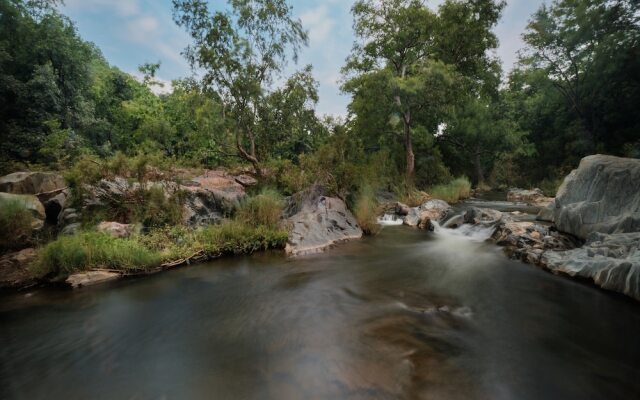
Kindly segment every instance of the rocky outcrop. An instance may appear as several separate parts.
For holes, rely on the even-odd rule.
[[[122,274],[116,272],[106,271],[86,271],[84,272],[75,273],[67,277],[66,283],[70,285],[74,288],[78,288],[88,286],[104,283],[111,281],[116,280],[122,277]]]
[[[35,229],[39,229],[43,227],[46,216],[44,207],[37,197],[33,195],[27,195],[4,193],[0,192],[0,200],[7,201],[13,201],[22,203],[26,209],[30,211],[33,217],[32,228]]]
[[[583,247],[566,251],[547,251],[541,257],[541,263],[544,267],[553,272],[591,280],[597,285],[605,289],[616,291],[640,300],[640,232],[633,233],[620,233],[614,234],[592,233]]]
[[[133,233],[135,225],[131,224],[123,224],[116,222],[109,222],[105,221],[98,224],[96,228],[98,232],[106,233],[115,238],[126,238],[130,237]]]
[[[568,175],[559,189],[556,197],[554,213],[554,220],[558,229],[584,239],[594,232],[607,233],[623,233],[640,231],[640,159],[623,158],[601,155],[594,155],[583,158],[578,168]]]
[[[323,187],[316,185],[309,189],[291,196],[288,200],[284,211],[285,223],[289,231],[289,238],[286,247],[286,252],[291,255],[301,255],[319,252],[337,243],[362,237],[363,233],[357,222],[342,200],[324,195],[326,191]]]
[[[60,175],[50,172],[16,172],[0,178],[0,192],[4,192],[16,194],[30,194],[35,195],[63,190],[67,186],[64,178]]]
[[[496,225],[496,229],[492,235],[492,239],[498,245],[504,247],[507,254],[513,258],[537,265],[541,265],[541,258],[548,250],[564,250],[573,249],[580,245],[580,241],[570,235],[561,233],[551,227],[524,221],[514,221],[507,218]]]
[[[507,193],[507,201],[525,203],[533,206],[540,207],[545,207],[554,200],[552,199],[554,198],[546,197],[541,189],[536,188],[531,190],[528,190],[516,188],[511,188]]]
[[[446,217],[451,210],[451,206],[443,200],[432,199],[427,201],[418,207],[408,208],[408,209],[404,206],[401,212],[406,212],[403,218],[404,224],[409,226],[416,227],[423,229],[433,230],[432,222],[434,221],[439,223]]]
[[[550,202],[547,206],[541,208],[536,217],[537,222],[538,221],[549,222],[554,222],[554,221],[554,220],[555,198],[554,200]]]
[[[0,289],[19,289],[34,285],[36,282],[32,275],[28,269],[29,265],[36,259],[37,255],[36,250],[32,248],[27,248],[18,252],[7,254],[1,257],[0,258]]]
[[[234,177],[223,171],[207,171],[202,175],[197,177],[187,184],[180,186],[186,195],[183,218],[185,223],[189,225],[202,225],[216,223],[233,212],[246,196],[243,184],[238,182],[238,177]],[[249,186],[251,184],[248,179],[242,179],[242,181]]]

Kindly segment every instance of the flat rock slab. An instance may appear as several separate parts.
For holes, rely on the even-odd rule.
[[[32,194],[32,195],[64,189],[67,186],[64,178],[58,174],[50,172],[18,172],[0,177],[0,192],[6,192],[16,194]]]
[[[79,288],[85,286],[89,286],[104,283],[118,279],[122,277],[122,274],[116,272],[104,271],[88,271],[84,272],[81,272],[70,275],[65,281],[74,288]]]

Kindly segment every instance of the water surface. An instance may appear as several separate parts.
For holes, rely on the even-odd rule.
[[[498,247],[452,234],[432,233],[401,227],[387,227],[376,237],[346,244],[319,255],[289,260],[275,253],[228,259],[175,270],[148,278],[75,291],[43,291],[0,298],[0,399],[554,399],[640,399],[640,304],[505,258]]]

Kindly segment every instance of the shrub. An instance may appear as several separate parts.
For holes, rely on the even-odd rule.
[[[20,247],[20,244],[25,242],[30,238],[32,231],[32,223],[33,219],[30,212],[21,201],[15,200],[8,200],[0,198],[0,251],[8,250]]]
[[[242,203],[236,212],[236,219],[240,222],[247,225],[272,227],[276,227],[279,223],[283,208],[283,200],[279,193],[273,190],[267,189],[263,189],[261,193],[255,196],[249,198]]]
[[[463,199],[470,197],[471,191],[471,184],[467,177],[460,177],[447,184],[443,184],[432,187],[430,191],[433,198],[441,199],[450,203],[455,203]]]
[[[426,192],[422,191],[416,189],[415,186],[405,181],[402,181],[394,186],[393,191],[397,197],[399,201],[406,204],[411,207],[415,207],[420,205],[431,198]]]
[[[134,240],[114,238],[108,234],[96,232],[84,232],[71,236],[62,236],[40,249],[35,263],[31,266],[33,274],[40,277],[50,275],[66,275],[79,271],[98,268],[105,268],[125,271],[130,270],[142,270],[160,263],[160,256]]]
[[[210,226],[196,232],[196,240],[203,244],[203,248],[207,254],[213,255],[220,254],[249,254],[259,250],[264,250],[272,248],[284,248],[288,238],[288,233],[283,230],[263,225],[257,227],[249,226],[237,221],[231,221],[218,225]]]
[[[548,178],[541,181],[538,186],[543,191],[546,196],[551,197],[555,197],[558,190],[560,186],[564,180],[563,178]]]
[[[364,232],[365,234],[372,235],[377,233],[380,229],[380,225],[377,223],[378,211],[379,206],[373,190],[369,185],[365,185],[359,190],[354,207],[354,215],[358,223]]]

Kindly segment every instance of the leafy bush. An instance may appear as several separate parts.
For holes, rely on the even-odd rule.
[[[354,215],[360,227],[361,227],[365,234],[372,235],[377,233],[380,229],[380,225],[377,223],[378,211],[379,206],[373,190],[369,185],[365,185],[360,190],[357,196],[354,207]]]
[[[460,177],[447,184],[438,185],[431,188],[430,192],[433,198],[440,199],[450,203],[455,203],[469,197],[471,193],[471,184],[468,178],[464,177]]]
[[[21,201],[0,199],[0,251],[10,250],[18,247],[30,238],[32,231],[32,223],[33,219],[30,212]]]
[[[257,226],[276,227],[279,223],[283,208],[283,200],[280,194],[273,190],[267,189],[263,189],[261,193],[255,196],[249,198],[242,203],[236,212],[236,220],[244,224],[252,226]]]
[[[40,277],[50,275],[66,275],[79,271],[91,269],[102,268],[121,270],[142,270],[160,263],[160,256],[134,240],[114,238],[108,234],[96,232],[85,232],[70,236],[62,236],[40,249],[36,262],[31,266],[33,274]]]

